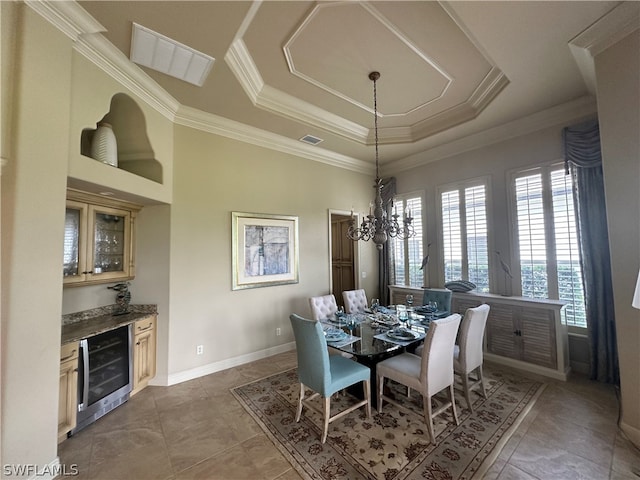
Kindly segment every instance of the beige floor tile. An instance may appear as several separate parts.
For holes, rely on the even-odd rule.
[[[497,480],[539,480],[538,478],[523,471],[511,465],[506,465],[502,470],[500,474],[497,478]]]
[[[545,441],[525,435],[518,447],[509,460],[508,464],[533,476],[541,479],[584,480],[605,480],[609,478],[609,469],[584,458],[552,445]]]
[[[301,480],[299,475],[230,392],[231,388],[296,366],[296,351],[288,352],[169,387],[149,386],[126,403],[60,445],[58,451],[61,463],[78,466],[78,480],[107,479],[111,480],[130,479],[176,480],[180,479],[233,480]],[[566,383],[531,374],[525,374],[549,384],[537,403],[507,443],[485,475],[485,480],[611,479],[618,480],[638,480],[632,470],[640,466],[637,452],[618,432],[616,424],[618,409],[613,387],[592,382],[584,377],[573,377]]]

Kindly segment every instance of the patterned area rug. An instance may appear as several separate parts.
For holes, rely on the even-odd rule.
[[[383,479],[388,480],[423,479],[468,479],[481,476],[493,462],[503,446],[544,389],[545,384],[485,364],[485,381],[488,399],[472,392],[473,414],[468,410],[462,392],[455,391],[460,425],[456,426],[450,413],[438,416],[434,421],[437,444],[431,445],[423,416],[421,396],[412,391],[410,399],[406,394],[406,388],[387,380],[392,396],[412,411],[410,415],[385,402],[380,415],[372,408],[372,419],[367,419],[363,408],[331,423],[326,444],[320,444],[322,428],[321,416],[305,407],[300,422],[294,422],[299,387],[296,368],[232,389],[235,396],[257,422],[304,479]],[[355,401],[348,392],[333,396],[331,403],[332,414]],[[436,396],[434,406],[439,402]]]

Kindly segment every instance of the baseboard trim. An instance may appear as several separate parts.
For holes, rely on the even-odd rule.
[[[165,377],[156,376],[150,384],[151,385],[170,386],[217,372],[272,356],[276,354],[287,352],[295,349],[295,342],[288,343],[258,351],[212,363],[184,371],[171,374]]]
[[[623,432],[629,441],[635,445],[636,447],[640,449],[640,429],[631,426],[627,424],[622,420],[620,423],[620,428]]]

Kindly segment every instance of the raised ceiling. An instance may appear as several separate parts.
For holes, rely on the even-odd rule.
[[[377,86],[380,136],[380,163],[390,171],[436,159],[444,147],[516,121],[558,109],[570,115],[596,108],[588,83],[572,52],[570,41],[617,6],[620,2],[493,2],[475,1],[467,2],[401,1],[385,2],[229,1],[172,1],[112,2],[90,1],[78,4],[102,26],[100,34],[128,58],[134,22],[217,59],[203,85],[199,87],[144,67],[138,67],[179,103],[179,117],[188,124],[227,121],[232,125],[244,125],[259,137],[291,144],[307,134],[324,140],[314,148],[300,143],[303,153],[315,148],[319,157],[359,169],[373,164],[373,85],[367,74],[375,70],[382,74]]]

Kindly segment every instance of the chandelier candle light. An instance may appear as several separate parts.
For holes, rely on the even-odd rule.
[[[378,250],[382,250],[384,244],[390,237],[409,238],[415,235],[411,214],[408,208],[403,215],[402,226],[398,220],[399,216],[395,209],[390,220],[383,206],[382,193],[383,184],[379,174],[378,131],[377,94],[376,82],[380,77],[380,73],[374,71],[369,74],[369,79],[373,81],[374,103],[375,160],[376,164],[376,178],[373,187],[376,193],[374,203],[370,204],[369,213],[358,227],[352,211],[350,225],[347,232],[347,237],[355,242],[359,240],[366,241],[372,240]]]

